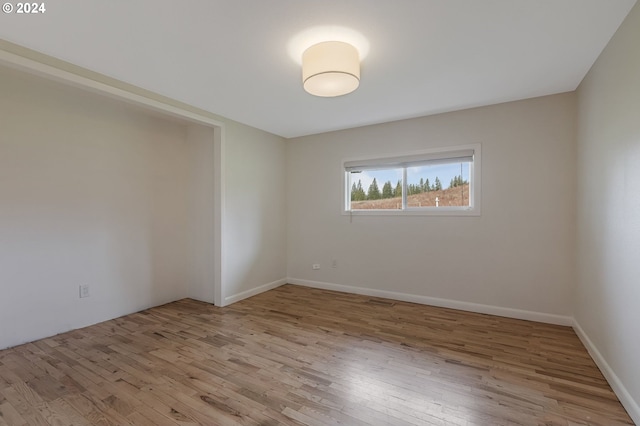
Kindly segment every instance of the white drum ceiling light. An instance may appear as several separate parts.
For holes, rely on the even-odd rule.
[[[312,45],[303,52],[302,59],[303,85],[307,92],[313,95],[323,97],[334,97],[344,95],[352,92],[359,86],[360,78],[360,60],[358,50],[350,44],[340,41],[327,41]]]

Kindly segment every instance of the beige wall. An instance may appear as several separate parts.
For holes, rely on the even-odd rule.
[[[120,103],[24,74],[2,68],[0,72],[0,241],[0,348],[69,330],[184,297],[188,294],[184,281],[188,268],[189,226],[188,197],[189,185],[189,160],[184,126],[144,114]],[[90,298],[79,299],[78,289],[81,284],[90,284]]]
[[[226,126],[225,163],[225,201],[223,262],[224,290],[222,297],[224,305],[285,283],[286,279],[286,195],[284,190],[286,169],[286,143],[283,138],[246,126],[233,122],[228,122]]]
[[[574,138],[575,99],[572,93],[552,96],[293,139],[288,144],[288,275],[293,283],[382,295],[460,308],[561,323],[570,322],[571,309],[570,294],[574,276],[575,153]],[[386,216],[350,217],[341,214],[341,163],[343,159],[409,152],[427,148],[473,144],[482,143],[482,215],[478,217]],[[320,271],[311,270],[312,263],[321,263]],[[332,259],[337,259],[338,268],[331,268]]]
[[[219,208],[216,203],[216,172],[215,168],[217,164],[215,144],[221,143],[216,137],[216,129],[199,125],[188,125],[187,130],[187,146],[190,159],[189,167],[190,185],[189,197],[190,215],[189,220],[191,225],[189,229],[191,240],[189,262],[189,275],[187,281],[189,297],[209,303],[217,302],[215,292],[216,269],[221,268],[220,263],[216,261],[216,230],[215,221]]]
[[[628,16],[579,87],[578,98],[578,277],[575,295],[575,318],[582,336],[597,362],[634,420],[640,424],[640,311],[637,306],[640,301],[640,48],[640,6],[636,5]]]

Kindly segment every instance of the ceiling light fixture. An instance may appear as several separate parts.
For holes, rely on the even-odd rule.
[[[334,97],[344,95],[352,92],[359,86],[360,78],[360,60],[358,50],[350,44],[339,41],[327,41],[313,45],[305,50],[302,56],[303,85],[305,90],[312,95],[323,97]]]

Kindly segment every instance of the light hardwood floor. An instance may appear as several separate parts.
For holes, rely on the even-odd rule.
[[[222,309],[187,299],[0,352],[0,425],[273,425],[280,424],[343,425],[451,425],[612,425],[633,423],[571,328],[287,285]]]

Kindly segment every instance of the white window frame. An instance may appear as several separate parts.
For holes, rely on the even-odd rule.
[[[467,145],[437,148],[408,153],[394,154],[372,158],[343,159],[342,164],[342,185],[341,214],[346,215],[358,215],[373,216],[377,215],[392,216],[481,216],[481,143]],[[469,196],[470,206],[416,207],[407,207],[401,210],[391,209],[372,209],[350,210],[351,192],[348,169],[360,166],[368,167],[377,166],[385,168],[403,168],[403,192],[402,203],[405,207],[407,203],[407,177],[406,169],[422,162],[432,162],[470,156],[474,159],[470,163]]]

